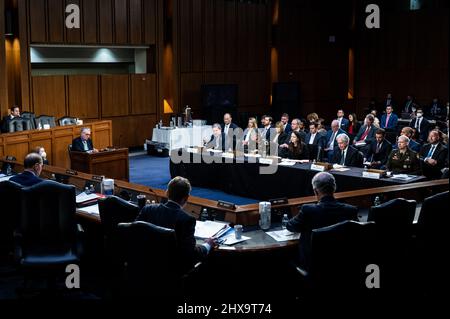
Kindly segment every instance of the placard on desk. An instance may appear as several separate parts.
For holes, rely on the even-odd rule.
[[[386,172],[387,171],[382,170],[370,169],[369,170],[363,171],[362,176],[366,178],[376,179],[380,179],[380,178],[385,176]]]
[[[316,162],[317,163],[312,163],[310,169],[314,171],[318,171],[321,172],[330,170],[332,167],[332,165],[328,163]]]

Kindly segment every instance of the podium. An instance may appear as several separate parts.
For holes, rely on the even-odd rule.
[[[71,169],[73,170],[96,175],[103,175],[109,178],[117,179],[127,181],[129,181],[129,167],[128,148],[121,148],[119,149],[109,149],[96,153],[82,152],[70,151]]]

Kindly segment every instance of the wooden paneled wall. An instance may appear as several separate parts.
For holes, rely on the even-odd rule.
[[[216,84],[233,83],[239,85],[239,109],[262,114],[269,106],[270,84],[270,60],[269,35],[271,16],[271,8],[270,1],[251,3],[244,1],[208,0],[175,0],[174,12],[175,28],[174,33],[176,70],[176,89],[178,93],[178,105],[182,110],[185,105],[190,105],[197,117],[201,112],[201,93],[200,89],[202,84]]]
[[[58,118],[67,115],[87,120],[110,119],[113,124],[113,145],[126,147],[142,145],[151,134],[151,128],[156,124],[159,111],[158,76],[158,51],[153,48],[158,45],[157,20],[158,0],[19,0],[20,22],[22,26],[21,30],[22,52],[28,52],[30,44],[70,44],[93,45],[149,45],[148,71],[155,73],[144,74],[112,75],[31,76],[28,58],[22,60],[24,72],[22,72],[22,102],[30,104],[22,106],[24,110],[30,110],[38,114],[47,114]],[[67,4],[76,4],[80,6],[81,22],[81,29],[66,29],[65,24],[65,8]]]
[[[301,107],[299,111],[300,115],[305,116],[311,112],[316,112],[322,117],[330,119],[335,115],[337,106],[345,101],[347,96],[348,56],[348,43],[349,35],[348,30],[351,13],[351,9],[348,5],[349,1],[310,1],[306,0],[288,1],[280,0],[279,5],[279,23],[276,29],[276,39],[275,46],[278,50],[279,63],[278,77],[280,82],[295,81],[300,82]],[[335,36],[335,42],[330,42],[330,36]]]
[[[409,11],[407,2],[402,6],[393,7],[390,1],[381,1],[380,6],[381,14],[381,28],[377,30],[369,30],[364,27],[364,20],[358,19],[356,50],[357,54],[356,67],[356,76],[357,104],[360,109],[367,106],[370,99],[374,96],[380,103],[389,91],[399,103],[404,103],[408,94],[412,94],[420,105],[428,105],[435,96],[440,98],[445,104],[449,99],[449,70],[448,66],[449,52],[449,1],[427,1],[422,3],[429,6],[416,11]],[[356,10],[364,10],[363,3]]]

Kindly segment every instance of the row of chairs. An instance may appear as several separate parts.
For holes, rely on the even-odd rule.
[[[51,116],[43,115],[36,117],[34,113],[30,112],[22,112],[21,117],[15,118],[8,122],[8,126],[6,129],[10,132],[16,132],[20,131],[31,130],[39,128],[43,128],[47,126],[51,128],[56,127],[56,121],[55,117]],[[57,120],[60,126],[73,125],[77,125],[77,118],[65,116]]]

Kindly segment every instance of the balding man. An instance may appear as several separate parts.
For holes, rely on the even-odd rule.
[[[420,161],[422,165],[423,174],[427,177],[431,179],[435,179],[440,178],[442,174],[441,170],[445,167],[446,163],[446,158],[448,153],[448,149],[443,145],[441,141],[441,137],[442,133],[437,130],[433,130],[429,132],[428,139],[429,144],[424,145],[419,155]]]
[[[82,128],[80,133],[80,137],[75,138],[72,142],[72,151],[85,152],[98,152],[98,150],[93,147],[93,144],[91,138],[91,132],[90,128],[84,127],[86,128]]]
[[[318,204],[305,204],[300,208],[300,212],[288,222],[287,229],[292,232],[300,232],[301,234],[299,245],[299,261],[302,268],[308,271],[310,267],[311,242],[310,241],[312,229],[315,229],[328,226],[347,220],[353,220],[357,221],[358,208],[347,204],[339,203],[334,197],[334,193],[336,189],[336,182],[333,176],[326,172],[320,172],[315,175],[312,180],[312,187],[318,201]]]
[[[26,187],[32,186],[43,181],[44,180],[39,177],[41,173],[43,165],[43,161],[42,157],[38,154],[33,152],[27,155],[24,160],[24,170],[22,173],[12,177],[10,180],[19,184]]]
[[[332,162],[340,165],[354,167],[363,167],[363,157],[362,153],[355,148],[349,144],[350,138],[345,134],[339,134],[336,139],[338,144],[338,148],[334,152]]]

